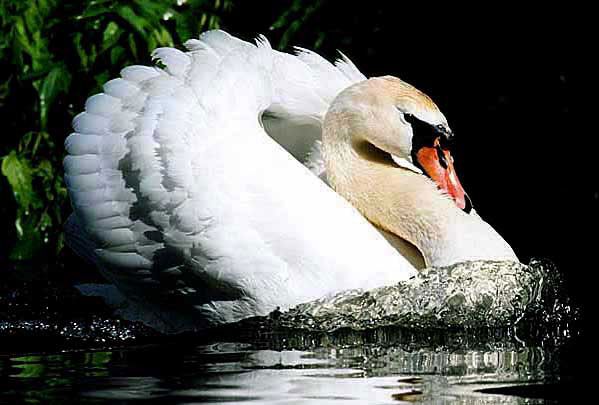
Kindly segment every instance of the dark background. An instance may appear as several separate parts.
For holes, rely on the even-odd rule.
[[[523,262],[535,257],[554,261],[563,274],[574,298],[589,309],[596,279],[595,253],[599,188],[596,178],[597,142],[595,118],[591,115],[581,121],[582,95],[590,93],[580,71],[593,47],[589,45],[585,12],[574,5],[525,9],[521,6],[481,6],[450,12],[430,6],[422,10],[410,9],[396,2],[270,1],[228,1],[226,7],[201,6],[216,14],[220,27],[247,40],[264,33],[274,46],[288,51],[293,44],[314,49],[328,58],[335,57],[337,48],[348,55],[367,76],[391,74],[400,77],[431,96],[445,114],[457,138],[452,150],[459,176],[478,213],[500,232],[512,246]],[[65,93],[59,96],[55,109],[58,118],[51,133],[56,145],[53,163],[59,176],[63,140],[69,132],[68,123],[74,114],[82,109],[85,98],[97,91],[97,86],[78,69],[71,70],[82,74],[80,82],[74,72],[72,86],[80,86],[77,94]],[[4,197],[3,219],[7,230],[1,240],[6,257],[17,236],[14,230],[16,203],[10,199],[8,182],[2,179],[0,191]],[[80,266],[80,262],[67,252],[49,254],[43,250],[19,262],[29,269],[41,260],[56,260],[66,267]],[[150,63],[146,53],[116,61],[121,65],[107,67],[111,75],[132,61]],[[19,142],[13,134],[1,141],[5,156]],[[4,121],[12,113],[6,96],[2,104]],[[184,33],[179,32],[172,40],[180,46]],[[5,266],[14,266],[15,260],[3,260]],[[59,234],[59,224],[54,223],[53,235]],[[63,216],[70,210],[64,203],[61,207]],[[184,6],[180,12],[196,12],[188,8]],[[173,30],[172,21],[164,25]]]

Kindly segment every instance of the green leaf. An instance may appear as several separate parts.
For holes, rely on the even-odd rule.
[[[121,46],[120,45],[111,49],[110,56],[111,61],[112,65],[119,65],[119,63],[121,59],[125,53],[125,49]]]
[[[102,87],[109,79],[109,73],[106,71],[105,71],[98,74],[94,77],[96,84],[98,88],[102,88]]]
[[[37,166],[37,167],[36,171],[40,173],[44,178],[49,179],[49,178],[53,177],[53,171],[52,164],[49,160],[45,159],[44,158]]]
[[[44,212],[41,217],[38,223],[37,227],[38,231],[43,232],[44,232],[51,227],[53,222],[51,216],[46,212]]]
[[[129,47],[134,58],[134,59],[138,59],[137,45],[133,34],[129,34],[128,41]]]
[[[80,16],[79,18],[92,18],[106,14],[110,13],[114,10],[109,6],[104,5],[100,2],[90,2],[88,6]]]
[[[39,144],[38,137],[32,130],[22,135],[19,141],[18,150],[18,154],[22,156],[27,153],[33,150],[32,155],[34,155],[37,148]],[[30,147],[33,142],[33,148]]]
[[[80,63],[83,68],[86,72],[89,68],[89,59],[87,54],[83,46],[82,42],[83,34],[81,33],[76,33],[73,39],[73,43],[78,55],[80,59]]]
[[[200,18],[199,22],[198,23],[198,31],[202,31],[204,30],[204,26],[206,23],[208,17],[207,14],[204,13]]]
[[[25,13],[24,13],[26,25],[28,29],[31,33],[39,31],[42,26],[43,21],[39,11],[35,3],[36,2],[31,2],[29,7]]]
[[[146,42],[147,52],[150,53],[156,48],[157,48],[158,44],[155,38],[155,35],[151,35],[146,38]]]
[[[116,23],[111,21],[107,25],[103,33],[102,50],[105,50],[113,47],[118,41],[123,31]]]
[[[180,41],[182,42],[193,37],[194,35],[192,29],[192,25],[189,18],[187,16],[180,13],[175,13],[174,17],[176,24],[176,31]]]
[[[219,29],[220,27],[220,25],[218,17],[215,15],[211,15],[208,20],[208,25],[207,29],[211,29],[209,30],[215,29]]]
[[[3,175],[6,177],[12,189],[15,198],[19,206],[26,210],[36,202],[37,202],[37,197],[33,189],[32,178],[32,169],[28,160],[24,158],[19,158],[16,151],[12,150],[8,155],[3,158],[1,170]]]
[[[135,13],[131,7],[127,6],[122,6],[117,9],[117,14],[132,26],[140,35],[145,36],[146,34],[146,28],[147,24],[146,20],[140,17]]]
[[[51,5],[48,0],[37,0],[37,4],[39,11],[40,14],[44,15],[44,16],[48,14],[51,8]]]
[[[156,37],[157,43],[160,46],[170,46],[170,47],[174,46],[174,42],[172,37],[168,31],[164,27],[160,27],[159,29],[154,31],[154,36]]]
[[[14,34],[17,43],[21,46],[23,50],[27,53],[34,59],[36,59],[38,55],[37,50],[33,45],[30,40],[25,28],[25,23],[21,17],[17,17],[15,20],[14,30]]]
[[[150,2],[146,0],[132,0],[136,5],[135,7],[138,11],[141,16],[148,20],[158,20],[162,19],[164,15],[170,8],[175,3],[175,0],[169,1],[156,1]]]
[[[59,94],[67,92],[71,83],[71,74],[65,65],[57,65],[48,74],[43,81],[39,91],[40,101],[40,110],[41,128],[45,131],[47,124],[48,114],[54,101]]]
[[[38,227],[39,223],[38,216],[26,213],[21,213],[16,220],[16,227],[18,231],[18,238],[15,245],[12,250],[9,258],[12,260],[29,260],[35,257],[43,248],[44,244],[41,232]]]

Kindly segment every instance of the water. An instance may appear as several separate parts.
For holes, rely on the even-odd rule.
[[[559,353],[538,347],[504,343],[476,349],[446,349],[439,347],[408,349],[393,341],[393,332],[389,331],[382,340],[365,343],[350,336],[329,339],[327,343],[320,342],[309,350],[282,350],[260,349],[260,345],[240,342],[184,343],[130,347],[125,349],[97,351],[77,351],[57,354],[8,356],[0,359],[0,403],[80,403],[84,404],[115,403],[187,404],[192,403],[346,403],[396,403],[400,401],[446,404],[500,403],[504,404],[537,403],[581,395],[571,390],[565,377],[557,378],[553,369]],[[551,393],[551,384],[559,386],[562,393]],[[505,387],[516,387],[515,395],[509,395]]]
[[[495,261],[472,261],[441,268],[431,268],[421,271],[417,276],[397,285],[366,291],[356,290],[344,292],[309,303],[302,304],[281,316],[281,322],[287,326],[324,330],[333,330],[345,327],[361,329],[391,325],[422,328],[487,327],[501,327],[518,324],[524,316],[544,314],[539,321],[552,323],[571,315],[572,308],[567,297],[560,292],[561,284],[557,270],[548,263],[534,262],[527,266],[519,263]]]
[[[280,403],[339,404],[343,403],[520,404],[575,403],[588,395],[579,364],[589,349],[579,334],[577,312],[562,289],[557,270],[544,262],[523,266],[494,262],[482,262],[430,270],[404,284],[371,291],[351,291],[300,306],[287,313],[273,313],[270,317],[250,319],[206,334],[197,333],[165,338],[137,324],[79,312],[67,316],[45,301],[38,307],[37,321],[21,319],[33,309],[28,301],[12,301],[13,318],[0,324],[0,341],[7,343],[0,350],[0,403],[65,404],[135,403],[166,404],[215,403]]]

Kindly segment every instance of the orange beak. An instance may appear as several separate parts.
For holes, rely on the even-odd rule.
[[[422,147],[417,151],[416,156],[418,162],[427,174],[438,186],[442,190],[453,199],[458,207],[463,210],[469,205],[468,198],[458,178],[453,165],[453,160],[449,151],[441,147],[438,136],[434,141],[433,146],[426,146]]]

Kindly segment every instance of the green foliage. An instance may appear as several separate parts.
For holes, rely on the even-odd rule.
[[[324,0],[292,0],[286,10],[279,16],[271,27],[271,30],[282,30],[283,32],[279,44],[279,48],[286,48],[290,45],[290,41],[299,30],[311,17],[315,13],[324,5]],[[325,33],[320,33],[321,37],[314,43],[314,48],[318,49],[321,42],[324,37]]]
[[[15,221],[16,242],[10,254],[10,260],[26,260],[32,258],[44,250],[44,246],[52,241],[55,251],[62,247],[62,240],[60,232],[56,232],[56,228],[62,221],[62,205],[66,198],[66,190],[61,177],[56,169],[60,164],[60,158],[56,154],[56,146],[48,132],[42,131],[35,132],[31,131],[23,135],[16,149],[11,150],[2,160],[1,171],[8,181],[17,205]]]
[[[66,192],[62,177],[63,140],[70,131],[72,117],[82,108],[85,98],[100,90],[103,83],[116,76],[122,67],[136,63],[150,63],[149,56],[155,47],[179,44],[205,30],[219,27],[220,18],[231,9],[231,0],[0,0],[0,118],[3,131],[0,143],[1,172],[0,183],[0,196],[5,203],[0,209],[0,215],[12,225],[0,238],[2,245],[9,245],[8,257],[12,260],[21,261],[44,257],[48,254],[56,254],[62,247],[61,227],[67,211]]]

